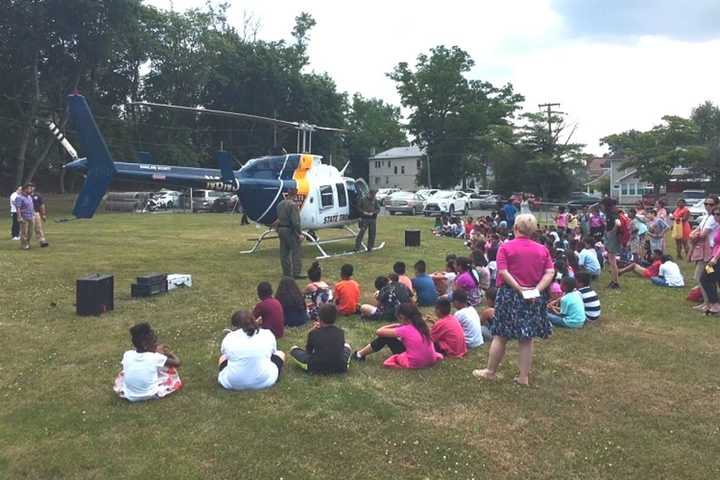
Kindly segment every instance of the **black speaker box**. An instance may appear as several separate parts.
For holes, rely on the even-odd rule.
[[[134,298],[143,297],[147,297],[162,294],[167,292],[167,283],[145,284],[131,284],[131,296]]]
[[[167,282],[167,274],[159,273],[151,273],[143,276],[137,277],[137,285],[155,285]]]
[[[420,230],[405,230],[405,247],[420,247]]]
[[[97,315],[114,309],[114,277],[111,275],[94,274],[81,278],[76,281],[76,313],[83,316],[90,315]]]

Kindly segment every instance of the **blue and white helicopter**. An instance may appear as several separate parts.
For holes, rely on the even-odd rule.
[[[323,164],[321,156],[305,153],[274,155],[249,160],[238,170],[233,170],[230,152],[220,151],[216,156],[220,169],[197,168],[125,162],[114,162],[85,98],[77,93],[68,97],[70,117],[86,156],[80,158],[74,148],[55,125],[50,123],[50,129],[73,159],[64,166],[64,170],[86,173],[86,179],[74,205],[73,214],[76,218],[91,218],[99,205],[113,180],[151,183],[166,186],[202,189],[236,193],[248,218],[269,228],[255,240],[253,247],[240,253],[254,253],[265,239],[277,238],[272,226],[277,220],[276,207],[289,189],[297,189],[303,236],[320,251],[319,259],[352,254],[355,250],[333,255],[327,252],[322,246],[355,237],[356,233],[350,226],[359,220],[360,213],[356,206],[358,201],[369,193],[369,189],[364,179],[354,179],[343,176],[347,165],[340,171],[332,165]],[[316,130],[338,131],[342,130],[237,113],[161,104],[141,103],[136,105],[244,118],[298,129],[298,150],[311,149],[312,132]],[[345,230],[346,236],[321,240],[317,231],[329,228]],[[374,248],[383,248],[384,242]]]

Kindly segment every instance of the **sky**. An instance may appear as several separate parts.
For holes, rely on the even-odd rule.
[[[413,66],[417,55],[437,45],[457,45],[469,52],[476,63],[468,78],[489,81],[498,86],[510,82],[526,99],[523,111],[537,111],[540,103],[557,102],[575,131],[572,141],[586,144],[586,152],[600,154],[606,150],[598,143],[601,137],[631,129],[648,129],[661,122],[663,114],[689,116],[692,108],[707,100],[720,104],[720,60],[720,1],[716,0],[413,0],[366,0],[362,2],[331,1],[233,0],[228,15],[229,22],[240,30],[247,15],[259,22],[258,37],[265,40],[290,39],[295,17],[302,11],[310,12],[317,22],[310,35],[310,70],[328,73],[336,82],[339,90],[400,104],[394,82],[385,76],[402,60]],[[146,0],[147,4],[178,10],[205,5],[206,0]]]

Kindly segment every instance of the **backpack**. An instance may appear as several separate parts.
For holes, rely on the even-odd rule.
[[[620,245],[624,247],[628,245],[630,241],[631,235],[631,221],[624,212],[619,212],[618,219],[620,220],[620,224],[617,235]]]

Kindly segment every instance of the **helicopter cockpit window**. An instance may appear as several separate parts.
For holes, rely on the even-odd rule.
[[[345,187],[343,184],[338,183],[336,186],[338,198],[338,203],[339,207],[343,207],[347,206],[347,199],[346,194]]]
[[[321,208],[326,208],[334,206],[334,196],[332,186],[328,185],[319,187],[320,192]]]

